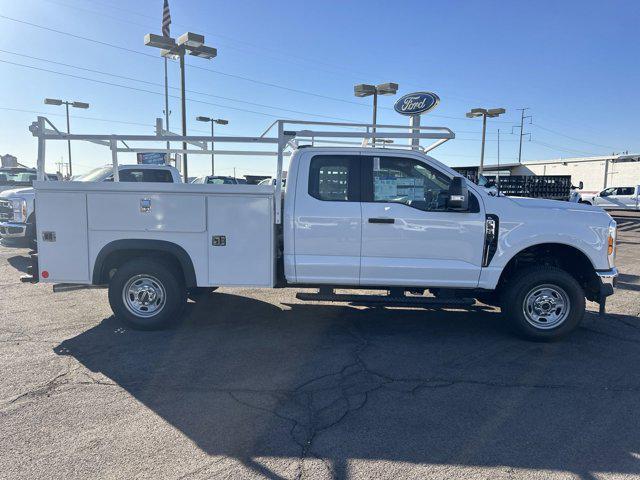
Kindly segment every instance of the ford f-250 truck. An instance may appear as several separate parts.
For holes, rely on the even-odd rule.
[[[324,132],[284,130],[285,121],[278,123],[278,173],[276,186],[50,182],[36,183],[39,251],[32,273],[24,281],[108,286],[110,304],[117,317],[140,329],[158,329],[178,319],[190,293],[220,287],[316,287],[319,293],[298,293],[298,299],[422,307],[470,305],[475,299],[500,307],[511,325],[529,338],[547,340],[567,334],[578,326],[585,312],[585,298],[604,305],[617,273],[615,266],[616,222],[598,207],[559,201],[493,196],[421,150],[395,148],[301,146],[303,137],[320,138]],[[283,204],[279,204],[283,152],[287,145],[292,147]],[[336,289],[387,290],[389,295],[335,294]],[[423,127],[419,138],[448,139],[454,134]],[[384,135],[367,128],[364,139]],[[392,133],[390,138],[411,138],[409,133]],[[230,137],[216,137],[216,142],[231,141]],[[346,138],[358,136],[350,131]]]

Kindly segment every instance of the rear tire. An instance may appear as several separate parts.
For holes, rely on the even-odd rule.
[[[585,310],[585,298],[583,289],[577,281],[569,274],[560,268],[548,266],[530,268],[517,273],[509,280],[510,284],[504,291],[502,297],[502,312],[518,333],[530,339],[538,341],[551,341],[562,337],[573,331],[583,319]]]
[[[150,258],[138,258],[126,263],[117,269],[109,284],[109,301],[115,316],[135,329],[146,330],[154,330],[163,328],[179,320],[183,309],[186,303],[186,290],[181,272],[163,262],[156,261]]]

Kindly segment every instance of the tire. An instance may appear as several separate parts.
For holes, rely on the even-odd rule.
[[[187,297],[195,302],[202,300],[204,298],[219,288],[217,287],[192,287],[187,290]]]
[[[518,333],[530,339],[538,341],[549,341],[561,338],[574,330],[582,321],[585,311],[585,298],[583,289],[575,279],[565,271],[558,267],[535,267],[517,272],[509,281],[510,285],[504,290],[502,297],[502,312]]]
[[[150,258],[139,258],[128,262],[117,269],[109,284],[109,302],[116,317],[133,328],[141,330],[155,330],[164,328],[179,320],[183,309],[186,303],[186,290],[181,272],[163,262],[156,261]]]
[[[584,200],[580,200],[578,203],[586,204],[588,205],[592,205],[592,203],[588,201]]]

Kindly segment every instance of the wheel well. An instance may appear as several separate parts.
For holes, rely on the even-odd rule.
[[[501,290],[515,273],[530,266],[554,266],[560,268],[573,276],[584,289],[586,297],[590,300],[597,300],[599,293],[599,284],[593,265],[587,256],[577,248],[563,244],[548,243],[529,247],[516,254],[507,264],[503,270],[496,290]]]
[[[177,271],[183,276],[186,286],[191,287],[197,285],[193,264],[187,252],[180,246],[170,242],[154,240],[119,240],[106,245],[97,256],[93,271],[93,284],[106,284],[120,266],[132,259],[146,257],[161,261]]]

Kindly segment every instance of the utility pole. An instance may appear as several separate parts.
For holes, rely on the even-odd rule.
[[[168,60],[165,56],[164,62],[165,98],[165,129],[170,132],[169,119],[170,111],[169,111],[168,88],[168,68],[167,64]],[[170,142],[168,141],[166,142],[167,152],[167,157],[164,161],[170,166]]]
[[[497,132],[497,166],[498,168],[496,174],[496,187],[499,194],[500,186],[500,130],[498,127]]]
[[[522,141],[523,137],[531,133],[524,133],[524,121],[526,118],[530,119],[531,124],[532,115],[525,116],[525,111],[529,109],[529,107],[524,107],[526,108],[517,109],[521,111],[521,122],[519,127],[517,126],[513,128],[520,128],[519,148],[518,159],[518,163],[521,163],[522,149]]]

